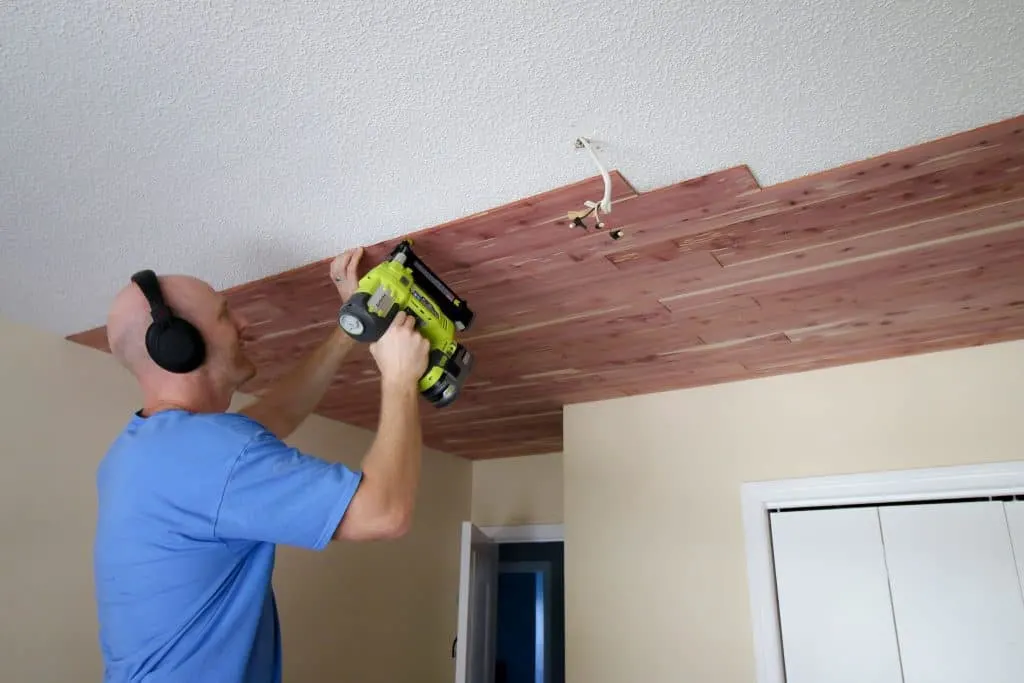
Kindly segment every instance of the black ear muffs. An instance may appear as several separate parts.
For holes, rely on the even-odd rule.
[[[206,352],[205,343],[198,329],[188,321],[177,316],[165,302],[156,274],[151,270],[143,270],[134,274],[131,279],[140,289],[150,304],[153,321],[147,330],[145,340],[147,351],[156,364],[167,371],[180,374],[190,372],[200,367],[205,360]]]

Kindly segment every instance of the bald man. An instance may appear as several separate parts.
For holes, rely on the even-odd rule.
[[[95,545],[95,581],[106,682],[265,683],[281,681],[281,640],[271,577],[278,543],[319,551],[338,538],[357,541],[397,538],[409,529],[420,472],[421,444],[417,383],[427,366],[429,344],[404,314],[398,316],[386,334],[369,348],[380,371],[381,396],[378,432],[357,470],[303,452],[283,442],[315,408],[354,342],[335,326],[324,342],[254,403],[236,414],[227,413],[235,391],[256,372],[241,343],[244,323],[222,295],[200,280],[183,275],[157,278],[164,302],[197,330],[205,350],[195,370],[153,360],[145,339],[154,314],[143,292],[146,280],[133,281],[117,295],[108,315],[108,337],[113,354],[138,381],[143,402],[106,453],[97,473],[99,505]],[[356,290],[360,248],[335,258],[329,273],[343,302]]]

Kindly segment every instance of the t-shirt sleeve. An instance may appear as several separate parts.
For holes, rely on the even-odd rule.
[[[260,430],[244,447],[229,470],[214,522],[214,535],[219,538],[253,540],[320,550],[326,547],[347,509],[361,481],[361,473],[353,471],[340,463],[334,463],[312,456],[286,444],[268,431]]]

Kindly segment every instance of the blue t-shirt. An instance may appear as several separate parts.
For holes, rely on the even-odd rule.
[[[281,650],[277,611],[271,583],[276,543],[321,550],[329,543],[361,480],[361,474],[291,448],[257,422],[238,414],[195,414],[172,409],[144,419],[136,414],[113,444],[97,470],[98,514],[94,551],[95,586],[106,681],[156,683],[214,681],[221,683],[274,683],[281,680]]]

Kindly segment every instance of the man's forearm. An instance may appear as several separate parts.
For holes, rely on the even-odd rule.
[[[261,423],[280,438],[284,438],[297,428],[306,417],[311,413],[322,398],[335,375],[342,361],[356,343],[339,328],[335,326],[328,338],[308,356],[277,381],[255,402],[241,411]]]

